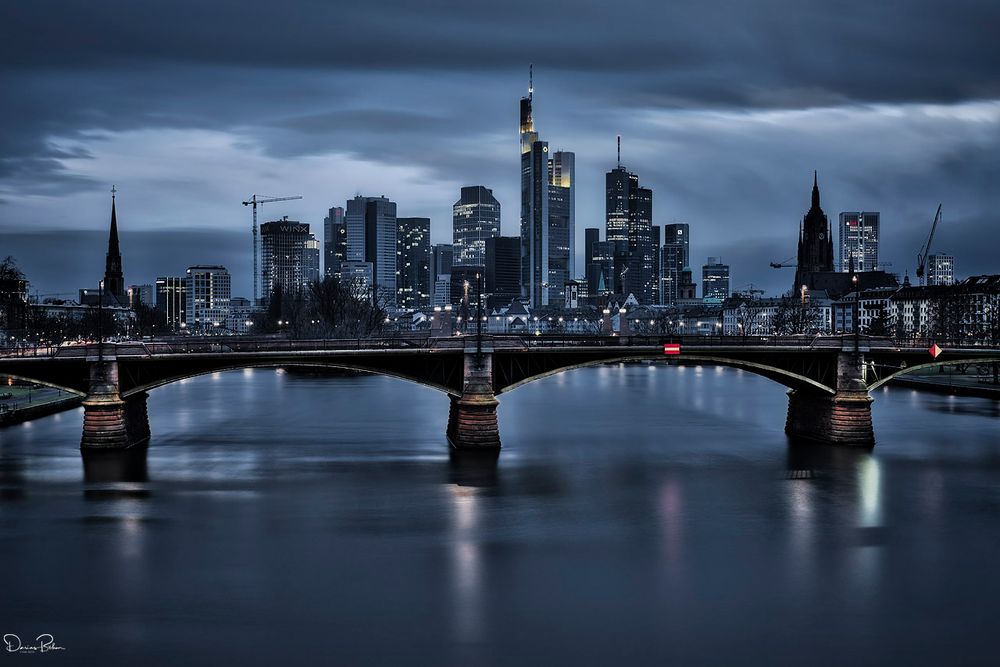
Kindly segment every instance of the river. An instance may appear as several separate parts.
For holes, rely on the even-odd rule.
[[[0,430],[0,630],[28,643],[47,632],[63,650],[35,660],[75,664],[365,664],[504,665],[735,664],[886,665],[996,664],[996,628],[1000,603],[1000,402],[888,388],[878,390],[873,410],[877,447],[871,452],[788,444],[784,433],[785,389],[759,376],[723,368],[623,365],[579,369],[534,382],[498,397],[502,452],[497,462],[451,458],[444,438],[449,400],[437,391],[383,376],[330,377],[260,369],[215,374],[172,384],[149,394],[151,444],[127,460],[80,460],[80,409]]]

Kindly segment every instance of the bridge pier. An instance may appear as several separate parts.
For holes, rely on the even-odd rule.
[[[496,411],[498,403],[493,389],[492,354],[484,352],[479,359],[474,352],[465,352],[464,359],[463,393],[461,397],[451,396],[447,436],[451,446],[458,450],[469,451],[494,452],[501,448]]]
[[[114,357],[105,356],[101,358],[90,358],[90,384],[88,393],[82,404],[84,408],[84,419],[81,449],[122,449],[148,441],[150,433],[146,403],[147,396],[144,392],[122,399],[119,393],[118,363]]]
[[[829,444],[870,448],[875,444],[871,413],[872,400],[867,389],[863,353],[841,352],[838,356],[837,367],[836,392],[832,395],[800,389],[790,390],[785,431],[790,436]]]

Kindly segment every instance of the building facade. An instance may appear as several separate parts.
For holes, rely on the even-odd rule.
[[[287,292],[296,292],[306,289],[310,282],[318,278],[318,245],[307,224],[285,218],[281,220],[268,222],[261,225],[261,263],[263,299],[268,300],[277,289]]]
[[[324,276],[339,279],[340,275],[340,264],[347,259],[347,231],[344,216],[344,207],[331,207],[324,219],[324,238],[323,242],[324,252]]]
[[[840,271],[845,272],[850,272],[852,258],[855,271],[872,271],[878,269],[878,258],[880,226],[880,212],[841,212],[839,216],[839,257]]]
[[[927,264],[927,285],[951,285],[955,283],[954,260],[954,256],[941,253],[937,253],[928,255]]]
[[[186,319],[185,315],[187,300],[186,278],[182,277],[162,276],[155,280],[155,295],[156,305],[161,321],[161,325],[167,331],[179,331]]]
[[[653,300],[654,252],[652,233],[652,193],[650,189],[641,187],[637,175],[629,172],[619,163],[617,167],[606,174],[606,238],[616,242],[615,259],[615,292],[626,296],[632,293],[640,304],[649,305]]]
[[[186,272],[186,289],[185,326],[190,333],[221,333],[227,326],[229,317],[231,296],[231,276],[225,267],[214,265],[196,265],[188,268]]]
[[[520,238],[497,236],[487,240],[485,252],[485,291],[488,307],[492,309],[511,304],[512,300],[520,296]]]
[[[730,267],[722,263],[718,257],[709,257],[706,264],[702,268],[702,295],[703,299],[716,299],[723,301],[729,297],[730,293]]]
[[[375,197],[358,196],[348,201],[345,213],[345,222],[347,230],[347,257],[350,262],[369,262],[372,266],[373,282],[372,286],[373,298],[377,297],[383,304],[391,307],[396,305],[397,291],[396,277],[397,265],[397,222],[396,203],[383,196]]]
[[[458,266],[482,266],[485,261],[486,240],[500,235],[501,209],[500,205],[493,195],[491,190],[483,186],[461,187],[460,199],[453,205],[453,242],[454,264]]]
[[[412,217],[399,217],[397,221],[397,306],[409,310],[431,306],[431,273],[430,218]]]

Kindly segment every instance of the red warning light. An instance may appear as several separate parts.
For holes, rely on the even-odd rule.
[[[681,345],[677,343],[667,343],[663,345],[663,350],[664,354],[669,355],[677,355],[681,354]]]

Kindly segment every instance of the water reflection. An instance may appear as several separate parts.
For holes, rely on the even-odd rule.
[[[90,483],[115,482],[148,482],[148,448],[144,446],[121,450],[81,450],[81,456],[83,465],[84,481]]]

